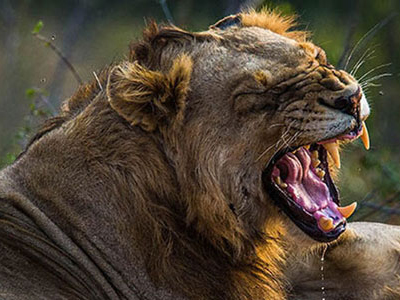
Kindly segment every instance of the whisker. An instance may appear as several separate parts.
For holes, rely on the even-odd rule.
[[[375,50],[370,51],[371,48],[369,47],[360,57],[357,61],[353,66],[350,71],[351,76],[352,75],[354,74],[354,70],[359,67],[359,65],[364,63],[365,62],[364,58],[372,52]]]
[[[284,126],[286,124],[282,123],[278,123],[274,124],[268,127],[271,128],[272,128],[280,126]]]
[[[368,88],[373,87],[378,87],[382,86],[381,84],[370,82],[372,83],[369,83],[363,87],[363,91],[365,91],[365,90],[369,91]]]
[[[293,143],[297,138],[300,133],[300,131],[297,131],[296,133],[289,138],[289,140],[285,140],[283,137],[282,141],[285,143],[279,148],[281,148],[280,150],[284,148],[282,147],[286,145],[287,148],[289,148],[291,143]],[[294,120],[290,125],[289,123],[288,130],[289,131],[296,120]]]
[[[372,56],[367,59],[362,61],[361,63],[357,68],[354,73],[355,74],[351,74],[352,76],[356,76],[355,75],[357,72],[359,68],[361,68],[362,65],[369,60],[371,60],[377,57],[378,56]]]
[[[357,80],[360,82],[362,82],[364,78],[365,78],[370,74],[377,70],[391,65],[391,63],[386,63],[388,64],[383,64],[376,67],[370,70],[363,75]]]
[[[276,143],[271,145],[265,150],[264,150],[256,160],[256,162],[258,161],[273,148],[280,150],[284,145],[286,143],[287,145],[286,138],[286,134],[287,136],[292,126],[296,120],[293,120],[288,126]],[[284,126],[286,124],[282,124],[278,123],[271,126],[276,126],[280,125]],[[282,143],[282,146],[279,145]],[[269,160],[268,164],[270,162]],[[272,157],[271,158],[272,160]]]
[[[298,138],[300,134],[300,133],[296,134],[295,134],[290,141],[290,144],[295,144],[298,139]],[[290,146],[288,145],[287,145],[288,147]]]
[[[384,74],[380,74],[372,77],[368,79],[363,81],[363,82],[359,85],[364,86],[369,83],[375,80],[377,80],[381,78],[388,77],[392,76],[394,74],[388,73],[382,73]]]
[[[367,61],[375,57],[371,56],[375,53],[375,49],[372,49],[371,47],[369,48],[368,48],[353,67],[350,73],[352,76],[356,76],[355,75],[361,66]]]
[[[257,162],[267,153],[271,150],[271,148],[275,146],[277,144],[273,144],[266,149],[266,150],[262,152],[260,156],[256,159],[256,163]]]
[[[344,68],[344,70],[346,70],[349,63],[351,59],[358,47],[365,38],[374,30],[377,25],[377,24],[372,28],[367,32],[367,33],[363,35],[355,45],[349,55],[346,61]]]
[[[287,141],[286,142],[286,146],[289,147],[290,147],[290,144],[294,142],[296,142],[294,141],[298,139],[297,138],[300,133],[299,131],[297,132]]]
[[[397,13],[392,13],[384,19],[371,28],[367,33],[363,35],[355,45],[349,55],[346,61],[344,68],[345,71],[352,57],[359,46],[363,43],[365,43],[373,37],[376,32],[388,23],[391,19],[397,15]]]
[[[287,143],[285,136],[287,135],[283,135],[281,138],[282,146],[278,146],[281,148],[285,145],[288,145],[288,141]],[[277,146],[279,145],[278,143]]]
[[[288,132],[284,133],[275,145],[275,151],[278,151],[283,148],[284,144],[286,143],[286,139],[285,138],[287,133]]]
[[[288,131],[288,129],[286,129],[284,133],[282,135],[280,139],[274,144],[270,145],[267,149],[262,152],[260,156],[256,159],[256,163],[257,162],[266,154],[274,147],[277,148],[277,143],[278,145],[284,135],[286,135]],[[282,123],[276,123],[269,127],[271,128],[279,126],[283,126],[286,124]]]

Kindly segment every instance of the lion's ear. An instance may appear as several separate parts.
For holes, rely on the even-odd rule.
[[[189,83],[192,70],[192,59],[186,55],[181,55],[174,60],[172,66],[168,72],[164,73],[147,69],[136,62],[125,62],[113,68],[109,76],[107,84],[107,92],[108,100],[112,108],[132,125],[138,125],[147,131],[152,131],[163,122],[171,122],[177,119],[182,119],[185,105],[185,100],[189,87]]]

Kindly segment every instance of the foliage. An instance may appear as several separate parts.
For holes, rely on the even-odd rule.
[[[10,164],[15,160],[20,152],[25,148],[29,141],[31,134],[34,133],[34,129],[37,125],[51,116],[55,114],[55,112],[53,108],[48,101],[48,93],[46,90],[39,88],[28,88],[25,92],[28,100],[29,114],[24,117],[24,125],[20,127],[13,139],[14,146],[12,150],[4,155],[0,160],[0,167]]]
[[[32,34],[38,34],[42,29],[44,24],[43,23],[40,19],[36,24],[32,31]]]

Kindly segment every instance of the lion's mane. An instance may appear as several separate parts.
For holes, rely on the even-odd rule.
[[[139,251],[143,259],[147,272],[155,283],[167,287],[193,299],[281,299],[284,294],[284,280],[281,273],[281,264],[284,257],[281,241],[284,230],[276,216],[277,210],[274,206],[266,204],[263,211],[258,210],[256,205],[245,201],[251,190],[231,191],[229,179],[223,178],[217,169],[221,167],[212,155],[216,145],[206,145],[193,157],[178,146],[180,128],[187,126],[187,120],[193,113],[185,104],[188,93],[195,92],[189,89],[192,74],[196,71],[190,54],[195,50],[194,41],[203,43],[204,48],[210,41],[235,44],[235,40],[227,41],[210,32],[192,33],[170,26],[161,26],[151,23],[145,30],[142,40],[132,44],[128,60],[120,64],[111,65],[98,74],[99,79],[81,87],[76,94],[65,103],[59,116],[48,121],[32,140],[28,150],[50,132],[64,126],[69,138],[79,144],[80,149],[86,158],[81,163],[91,170],[92,180],[96,179],[112,193],[118,196],[119,202],[115,204],[124,215],[118,222],[118,229]],[[306,32],[290,31],[294,24],[292,18],[282,17],[270,11],[242,14],[242,26],[256,26],[266,28],[279,34],[301,41],[306,39]],[[186,127],[188,147],[197,147],[191,140],[198,135],[197,143],[207,143],[204,133]],[[232,204],[235,197],[240,197],[243,205],[239,208]],[[200,87],[192,82],[190,88],[195,89]],[[207,115],[203,114],[203,118],[207,122]],[[94,180],[86,185],[93,186]],[[237,177],[238,182],[245,179]]]

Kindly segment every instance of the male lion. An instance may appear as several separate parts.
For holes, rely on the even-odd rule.
[[[104,70],[96,81],[81,87],[64,105],[60,114],[46,123],[15,162],[0,173],[0,299],[321,299],[320,258],[325,242],[331,242],[325,254],[324,286],[326,299],[394,299],[400,297],[398,287],[399,229],[385,225],[358,223],[346,230],[346,218],[354,211],[355,205],[340,208],[338,195],[331,175],[340,164],[338,145],[361,137],[368,148],[368,137],[364,121],[369,114],[369,107],[357,81],[345,71],[336,70],[327,60],[323,50],[309,42],[305,32],[292,31],[293,19],[268,11],[237,14],[221,20],[206,32],[192,33],[173,27],[160,27],[153,23],[145,30],[143,40],[132,45],[129,59]]]

